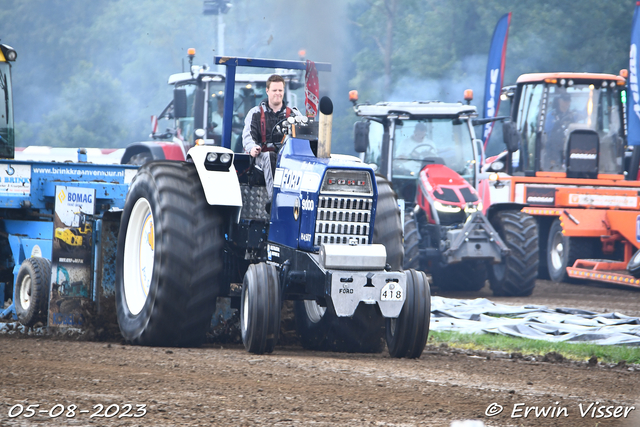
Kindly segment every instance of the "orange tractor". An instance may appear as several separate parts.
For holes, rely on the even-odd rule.
[[[507,93],[512,100],[510,118],[503,126],[503,135],[507,150],[504,156],[487,165],[489,179],[483,181],[479,189],[485,204],[510,202],[524,205],[523,210],[537,220],[540,259],[538,276],[558,282],[585,279],[640,287],[640,189],[637,161],[626,144],[626,74],[624,69],[621,75],[576,73],[546,73],[521,75]]]

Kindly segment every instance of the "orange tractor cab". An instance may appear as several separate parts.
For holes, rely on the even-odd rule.
[[[507,150],[506,156],[487,165],[489,179],[482,182],[479,189],[486,206],[495,203],[513,202],[524,205],[523,211],[536,218],[540,254],[539,277],[559,281],[582,279],[601,281],[640,287],[640,259],[640,255],[633,256],[640,247],[640,184],[637,179],[637,165],[632,165],[630,151],[626,145],[626,81],[623,75],[576,73],[540,73],[521,75],[510,92],[512,102],[510,120],[504,123],[503,134]]]

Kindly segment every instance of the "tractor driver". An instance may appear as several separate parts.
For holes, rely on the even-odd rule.
[[[428,131],[427,125],[422,122],[417,122],[414,127],[411,136],[403,140],[401,132],[396,134],[401,137],[398,138],[394,148],[395,153],[395,160],[400,160],[396,164],[397,168],[394,166],[398,173],[415,175],[414,169],[421,167],[424,158],[437,156],[437,151],[430,139],[426,138]]]
[[[397,138],[398,142],[395,147],[396,157],[397,159],[408,160],[417,160],[415,158],[429,154],[433,151],[433,145],[430,140],[426,139],[427,131],[427,126],[421,122],[417,122],[414,127],[412,135],[408,138],[402,140],[402,133],[397,133],[401,138]]]
[[[249,111],[246,116],[242,135],[244,151],[256,159],[256,166],[263,170],[268,196],[271,201],[273,190],[273,177],[275,170],[278,148],[273,144],[282,141],[283,135],[277,128],[272,132],[276,124],[281,120],[293,115],[302,115],[297,109],[292,109],[286,106],[284,100],[284,94],[285,82],[282,76],[273,74],[269,77],[266,83],[267,102],[263,102]],[[268,203],[267,211],[270,207],[270,203]]]
[[[580,114],[575,111],[571,110],[571,104],[572,98],[569,93],[563,92],[553,100],[553,108],[546,116],[544,129],[547,137],[541,151],[541,169],[544,171],[560,171],[564,170],[564,150],[566,134],[569,125],[578,121],[581,119]]]
[[[571,96],[567,93],[562,93],[560,96],[554,99],[552,111],[547,115],[545,127],[547,134],[554,132],[562,131],[568,124],[574,121],[574,114],[571,110]]]

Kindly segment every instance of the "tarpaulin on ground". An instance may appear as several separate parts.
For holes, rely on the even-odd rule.
[[[584,310],[567,308],[557,308],[553,309],[537,305],[513,306],[498,304],[486,299],[462,300],[433,296],[431,300],[431,331],[454,331],[464,333],[490,333],[556,342],[587,342],[602,345],[640,345],[640,318],[627,316],[617,313],[598,313]]]

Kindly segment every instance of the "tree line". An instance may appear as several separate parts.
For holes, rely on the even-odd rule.
[[[580,2],[484,0],[328,0],[321,2],[291,2],[283,0],[227,0],[233,5],[224,17],[225,55],[296,59],[303,48],[308,59],[333,63],[332,74],[320,76],[322,90],[334,100],[334,149],[343,152],[352,152],[352,128],[355,117],[346,96],[349,89],[359,89],[361,101],[437,99],[450,102],[462,99],[462,88],[474,88],[476,105],[481,105],[486,60],[493,28],[503,13],[512,12],[504,84],[514,83],[518,75],[531,72],[564,71],[617,73],[627,67],[631,24],[635,1],[585,0]],[[78,0],[5,0],[0,15],[2,26],[1,41],[17,49],[18,59],[13,68],[17,145],[35,145],[101,147],[123,147],[132,142],[148,138],[151,115],[158,114],[171,99],[167,76],[184,69],[187,48],[197,48],[197,62],[212,64],[217,42],[217,17],[203,14],[203,0],[104,0],[89,2]]]

